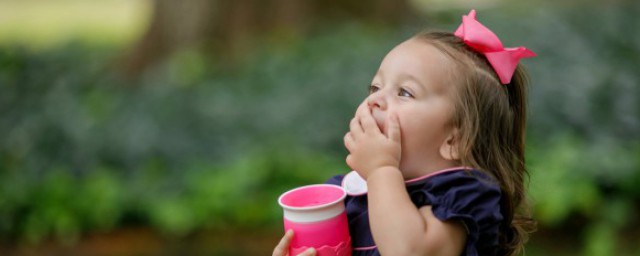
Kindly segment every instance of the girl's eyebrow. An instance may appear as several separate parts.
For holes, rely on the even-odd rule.
[[[413,86],[418,92],[427,91],[424,85],[420,82],[418,78],[413,75],[405,73],[401,73],[398,78],[399,81],[395,82],[399,84],[408,81],[409,81],[418,86]],[[379,69],[374,77],[375,80],[376,76],[379,80],[384,81],[384,77],[382,69]]]
[[[400,81],[398,82],[410,81],[417,85],[418,86],[415,86],[417,90],[424,91],[426,90],[425,86],[414,76],[410,74],[404,73],[400,75]]]
[[[410,74],[404,73],[403,73],[399,75],[401,83],[407,80],[420,84],[419,80],[414,76]]]

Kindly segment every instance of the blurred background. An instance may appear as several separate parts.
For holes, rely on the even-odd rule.
[[[532,79],[526,162],[530,171],[529,195],[539,227],[527,247],[527,255],[640,255],[640,72],[640,3],[634,0],[592,1],[423,0],[369,1],[345,0],[98,0],[0,0],[0,255],[268,255],[282,235],[281,210],[275,201],[280,193],[296,186],[323,182],[333,175],[348,172],[342,140],[357,104],[367,95],[367,87],[382,58],[393,46],[425,28],[453,31],[471,7],[479,10],[479,20],[496,32],[507,46],[526,45],[540,57],[524,60]]]

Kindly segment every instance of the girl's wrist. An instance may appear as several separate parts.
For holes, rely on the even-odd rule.
[[[382,166],[371,171],[367,177],[367,181],[368,181],[373,178],[374,179],[381,178],[385,179],[390,177],[391,176],[399,175],[402,176],[402,175],[400,171],[397,167],[389,166]]]

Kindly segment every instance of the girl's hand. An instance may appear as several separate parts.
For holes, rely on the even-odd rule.
[[[272,255],[275,256],[288,256],[289,247],[294,234],[292,230],[288,230],[285,234],[277,246],[275,247]],[[310,248],[297,256],[315,256],[316,252],[314,248]]]
[[[399,122],[397,116],[393,115],[389,115],[386,119],[386,126],[387,134],[382,133],[371,113],[371,111],[366,101],[359,106],[354,118],[350,122],[350,131],[345,135],[344,140],[345,145],[350,153],[346,159],[347,164],[361,176],[366,180],[369,175],[376,170],[382,167],[390,167],[399,168],[401,156],[401,135]]]

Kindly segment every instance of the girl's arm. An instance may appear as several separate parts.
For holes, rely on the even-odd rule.
[[[381,132],[372,116],[366,100],[359,107],[355,117],[350,124],[350,130],[344,137],[345,146],[350,152],[346,160],[347,164],[367,180],[368,194],[369,221],[374,240],[382,255],[460,255],[463,250],[466,239],[466,231],[461,223],[440,221],[433,214],[430,207],[423,207],[419,209],[412,203],[407,192],[402,174],[399,169],[401,154],[401,134],[399,121],[396,115],[391,115],[386,119],[387,135]]]
[[[396,167],[380,167],[369,174],[367,179],[368,191],[369,217],[372,234],[381,255],[461,255],[466,241],[466,231],[462,224],[457,222],[441,221],[434,216],[429,205],[419,209],[415,207],[406,191],[404,180],[400,172]]]

